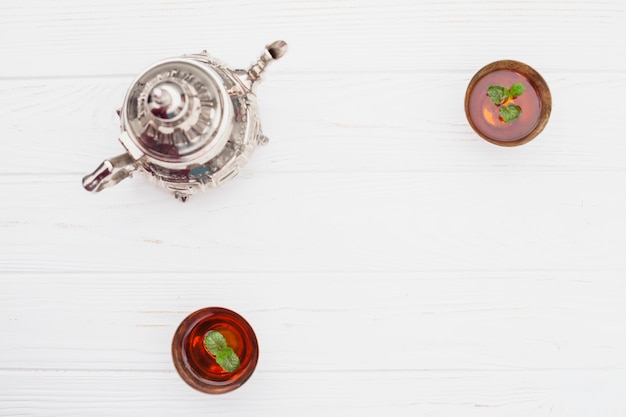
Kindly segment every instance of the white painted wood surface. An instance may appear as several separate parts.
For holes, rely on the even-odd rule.
[[[626,138],[621,98],[626,86],[626,4],[622,1],[269,1],[1,1],[0,6],[0,136],[0,416],[323,416],[382,415],[413,416],[548,416],[589,417],[626,415],[626,194]],[[270,68],[258,93],[264,127],[271,140],[233,182],[182,205],[138,176],[96,196],[83,191],[79,180],[105,158],[120,153],[114,111],[135,74],[157,59],[205,49],[234,66],[245,67],[257,56],[265,43],[279,38],[290,42],[289,54]],[[262,352],[256,373],[242,388],[224,396],[205,396],[184,385],[173,369],[169,348],[174,329],[188,313],[211,304],[232,308],[246,317],[256,330]],[[517,149],[496,148],[471,132],[462,110],[467,81],[482,65],[501,58],[522,60],[540,71],[551,87],[554,103],[551,121],[538,139]]]

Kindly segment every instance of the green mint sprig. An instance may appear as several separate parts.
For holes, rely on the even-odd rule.
[[[233,349],[227,345],[227,342],[223,335],[217,331],[211,330],[204,336],[204,346],[207,351],[213,355],[214,355],[219,366],[226,372],[234,372],[240,365],[240,359]]]
[[[521,108],[515,104],[512,103],[505,106],[500,107],[500,114],[505,122],[509,123],[520,117],[521,113]]]
[[[524,93],[525,89],[524,85],[521,83],[514,83],[509,89],[500,85],[492,85],[487,88],[487,93],[491,100],[495,105],[500,107],[499,111],[502,118],[506,123],[510,123],[520,117],[521,113],[521,108],[513,103],[505,104],[508,100],[512,100],[520,96]]]

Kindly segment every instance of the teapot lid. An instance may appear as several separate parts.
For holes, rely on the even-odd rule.
[[[208,160],[218,154],[228,140],[232,124],[231,120],[233,113],[232,104],[219,76],[209,65],[187,58],[174,58],[157,63],[140,74],[135,80],[128,91],[122,109],[122,122],[135,145],[147,155],[159,161],[169,163],[184,163],[193,160]]]

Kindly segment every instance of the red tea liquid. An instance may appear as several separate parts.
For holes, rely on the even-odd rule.
[[[172,352],[175,366],[184,381],[193,387],[203,392],[214,393],[228,392],[240,386],[250,377],[256,366],[258,358],[258,345],[256,337],[251,327],[244,318],[232,311],[223,308],[213,307],[196,311],[187,317],[181,324],[175,334],[172,346]],[[233,372],[225,372],[216,361],[214,356],[205,349],[204,342],[204,337],[211,330],[220,332],[226,340],[228,346],[234,350],[240,360],[240,366]]]
[[[538,125],[541,112],[541,101],[535,89],[525,76],[517,72],[505,69],[491,72],[487,74],[476,83],[470,94],[469,103],[469,116],[476,130],[491,139],[504,142],[515,141],[523,138],[531,132]],[[526,91],[520,96],[508,101],[506,104],[513,103],[522,108],[520,117],[508,123],[502,120],[499,112],[501,108],[492,102],[487,93],[488,87],[492,85],[499,85],[510,88],[515,83],[523,83]]]

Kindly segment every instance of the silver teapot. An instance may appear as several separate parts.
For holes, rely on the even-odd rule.
[[[185,55],[156,63],[138,75],[127,92],[122,107],[117,111],[121,121],[120,141],[126,150],[123,154],[106,160],[92,173],[83,178],[83,186],[87,191],[96,192],[117,184],[135,171],[140,171],[157,184],[167,189],[179,200],[185,202],[190,195],[218,186],[235,176],[246,163],[257,146],[269,140],[262,132],[254,90],[266,66],[286,53],[287,45],[283,40],[268,44],[256,63],[246,70],[233,70],[204,51],[199,54]]]

